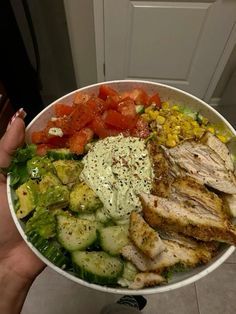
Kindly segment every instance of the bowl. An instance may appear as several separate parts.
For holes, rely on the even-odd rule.
[[[213,108],[211,107],[203,101],[188,93],[170,86],[162,84],[147,81],[129,80],[121,80],[95,84],[76,90],[62,97],[55,101],[47,107],[35,117],[26,129],[26,142],[30,143],[31,136],[32,132],[42,129],[46,124],[47,121],[52,117],[54,104],[59,103],[71,104],[74,97],[75,93],[79,91],[93,94],[93,93],[97,94],[100,85],[105,84],[121,92],[127,90],[140,87],[144,89],[148,94],[153,94],[157,91],[163,101],[167,101],[171,104],[178,103],[187,106],[195,111],[199,111],[202,115],[208,118],[211,123],[224,125],[234,136],[236,136],[236,132],[226,119]],[[235,246],[224,245],[215,257],[206,265],[197,267],[192,270],[186,272],[175,274],[168,284],[149,288],[145,288],[138,290],[132,290],[125,288],[118,288],[108,287],[90,283],[77,277],[71,272],[65,271],[59,268],[46,259],[27,239],[24,230],[24,223],[17,218],[15,212],[13,204],[14,193],[10,186],[10,176],[8,176],[7,183],[7,188],[8,200],[12,217],[19,232],[24,240],[33,252],[48,266],[63,276],[81,285],[97,290],[114,294],[131,295],[141,295],[153,294],[173,290],[190,284],[202,278],[217,268],[232,254],[235,249]]]

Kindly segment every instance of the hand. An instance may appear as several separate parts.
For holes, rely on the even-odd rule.
[[[26,286],[26,293],[21,298],[23,302],[30,285],[34,279],[42,270],[45,266],[28,247],[21,237],[16,228],[12,219],[8,205],[6,187],[6,178],[0,173],[0,286],[6,285],[11,291],[11,297],[9,301],[10,302],[22,303],[19,301],[20,295],[16,301],[14,298],[14,292],[17,296],[21,293],[14,290],[20,289],[23,290]],[[11,161],[12,155],[17,148],[22,145],[24,141],[25,130],[24,121],[20,118],[16,118],[0,141],[0,168],[8,167]],[[7,309],[7,306],[0,300],[0,313],[2,308]],[[11,308],[11,313],[18,313],[13,309]],[[22,306],[23,303],[18,306],[17,309]],[[2,292],[1,294],[1,299],[3,300]],[[6,296],[5,298],[5,303],[7,302]]]

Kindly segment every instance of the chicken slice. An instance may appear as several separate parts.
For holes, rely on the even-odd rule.
[[[141,289],[145,287],[155,286],[161,283],[167,282],[166,281],[166,279],[162,276],[158,274],[149,272],[142,272],[144,273],[139,273],[136,275],[134,280],[129,286],[130,289]]]
[[[236,245],[236,229],[228,220],[216,215],[211,214],[209,211],[205,211],[203,207],[196,205],[192,206],[183,202],[179,202],[144,193],[141,193],[140,197],[143,208],[144,219],[146,220],[148,224],[154,228],[163,228],[164,230],[178,232],[188,235],[203,241],[213,241],[213,240],[230,244]]]
[[[232,217],[236,217],[236,194],[232,194],[234,195],[225,195],[222,197],[224,202],[225,207],[227,211],[230,215]]]
[[[195,241],[196,244],[194,248],[185,245],[175,240],[163,240],[163,241],[167,249],[160,254],[154,259],[151,259],[147,257],[136,247],[132,244],[127,245],[122,249],[121,253],[125,258],[131,262],[141,271],[146,272],[150,271],[160,273],[164,270],[179,263],[187,267],[194,267],[200,263],[207,263],[214,256],[215,250],[211,244],[200,244]]]
[[[202,143],[207,145],[216,153],[220,156],[225,163],[225,167],[229,170],[233,172],[234,171],[234,167],[233,162],[230,156],[230,153],[227,146],[223,143],[215,136],[211,133],[210,132],[206,132],[204,136],[202,137],[201,141]]]
[[[213,214],[215,215],[216,213],[221,216],[224,217],[225,214],[222,207],[222,201],[217,194],[214,193],[209,191],[205,186],[200,184],[190,177],[183,177],[185,178],[180,178],[176,179],[172,186],[173,187],[175,192],[180,194],[187,198],[185,200],[189,199],[195,201]]]
[[[208,146],[204,144],[191,141],[186,141],[181,144],[173,148],[169,149],[163,148],[165,152],[166,156],[169,160],[172,170],[177,177],[180,176],[182,177],[187,175],[195,179],[201,184],[205,184],[217,190],[230,194],[236,194],[236,179],[232,171],[230,171],[226,168],[224,160],[213,150]]]
[[[130,216],[130,221],[129,232],[130,238],[134,243],[147,257],[154,258],[163,251],[164,251],[165,247],[157,232],[147,224],[140,214],[139,214],[134,211],[133,211]]]

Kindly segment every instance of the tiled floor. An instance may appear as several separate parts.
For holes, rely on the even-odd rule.
[[[147,314],[236,314],[236,252],[224,264],[212,273],[194,284],[175,290],[171,292],[148,296],[147,298],[148,302],[142,313]],[[84,288],[66,279],[48,268],[36,280],[31,289],[21,314],[92,314],[97,314],[104,305],[116,301],[120,296],[96,292],[87,288]]]
[[[148,303],[143,312],[145,314],[236,314],[236,251],[223,265],[204,278],[193,284],[180,289],[169,292],[156,295],[147,296]],[[84,288],[68,280],[48,268],[37,278],[30,291],[21,314],[97,314],[104,305],[116,301],[120,296],[96,292],[87,288]],[[232,107],[225,111],[225,107],[220,110],[233,125],[236,125],[236,114]]]

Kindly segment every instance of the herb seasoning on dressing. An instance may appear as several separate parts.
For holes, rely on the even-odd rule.
[[[99,140],[83,159],[84,167],[80,178],[89,185],[99,197],[104,205],[104,213],[118,222],[126,222],[132,210],[140,211],[141,205],[138,195],[141,192],[150,193],[152,184],[153,172],[145,142],[143,139],[131,137],[124,137],[121,135],[114,137],[108,137],[102,140]]]

